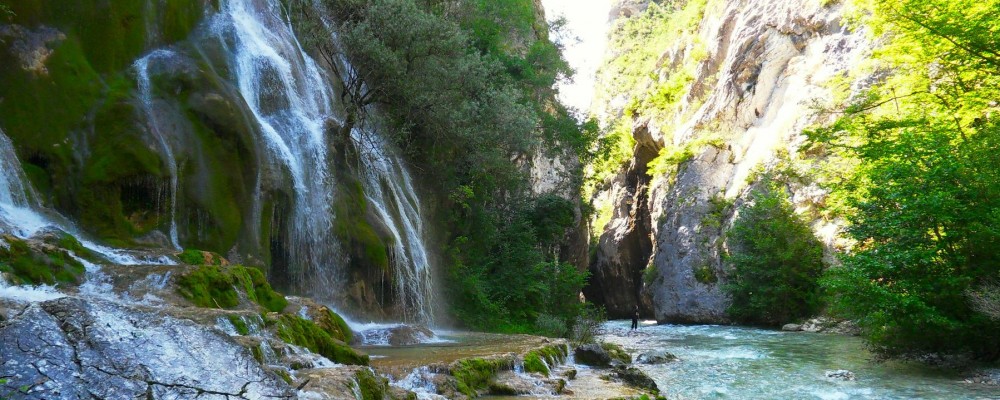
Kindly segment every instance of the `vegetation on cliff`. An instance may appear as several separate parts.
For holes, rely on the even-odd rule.
[[[1000,84],[1000,24],[1000,1],[905,0],[896,2],[856,1],[856,22],[866,25],[883,43],[868,71],[886,71],[886,78],[853,100],[834,125],[811,133],[815,145],[858,165],[848,173],[831,172],[835,193],[850,221],[849,234],[858,243],[854,251],[843,257],[843,266],[832,269],[824,284],[831,293],[833,310],[858,321],[865,336],[875,348],[891,355],[919,352],[967,352],[986,359],[1000,358],[1000,321],[974,307],[976,295],[1000,276],[1000,212],[1000,123],[996,116]]]
[[[782,186],[775,182],[765,180],[740,210],[739,215],[728,233],[727,244],[730,250],[728,261],[733,267],[723,288],[733,300],[727,312],[730,316],[743,323],[778,325],[813,315],[821,306],[818,280],[823,270],[823,248],[808,224],[797,215]]]
[[[346,83],[343,94],[353,106],[351,118],[358,124],[378,123],[390,132],[433,188],[440,206],[435,212],[446,232],[446,282],[453,313],[465,324],[480,329],[530,331],[540,313],[554,314],[570,323],[580,307],[576,298],[585,276],[558,258],[558,245],[574,223],[574,202],[555,196],[532,194],[524,160],[528,155],[543,151],[558,155],[563,148],[572,156],[586,155],[594,131],[576,122],[554,99],[553,83],[570,72],[557,47],[547,39],[546,27],[531,0],[499,2],[482,1],[457,4],[403,0],[325,0],[317,10],[310,2],[291,4],[306,42],[333,65]],[[332,42],[320,14],[335,16],[340,43]],[[356,69],[343,68],[337,59],[344,54]]]

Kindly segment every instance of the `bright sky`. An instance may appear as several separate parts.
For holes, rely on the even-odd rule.
[[[561,40],[565,47],[564,56],[576,72],[573,82],[564,82],[559,85],[561,101],[565,104],[588,115],[594,92],[594,83],[597,70],[603,60],[607,42],[608,20],[613,0],[543,0],[546,16],[550,21],[562,16],[568,20],[564,37],[553,36],[553,40]]]

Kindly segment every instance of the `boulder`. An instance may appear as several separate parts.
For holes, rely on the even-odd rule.
[[[803,330],[802,329],[802,325],[800,324],[796,324],[790,323],[782,326],[781,330],[784,331],[791,332],[795,332]]]
[[[827,378],[845,381],[853,381],[856,379],[854,373],[850,371],[846,370],[829,370],[824,373]]]
[[[427,341],[435,336],[433,332],[427,328],[422,326],[402,325],[391,330],[389,336],[389,344],[392,346],[401,346],[412,345],[422,343]]]
[[[669,363],[670,362],[679,361],[678,357],[668,352],[660,350],[643,353],[638,356],[636,361],[641,364],[653,365]]]
[[[574,350],[574,354],[576,362],[581,364],[600,367],[605,367],[609,366],[612,360],[611,356],[607,353],[601,345],[597,344],[587,344],[579,346]]]
[[[646,373],[635,367],[630,366],[626,367],[621,367],[613,369],[611,376],[614,379],[634,388],[651,391],[655,393],[659,392],[657,385],[653,379],[649,377]]]

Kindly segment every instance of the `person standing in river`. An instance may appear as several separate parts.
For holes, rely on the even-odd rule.
[[[640,307],[636,306],[633,313],[632,318],[631,330],[635,330],[638,329],[639,313],[639,308]]]

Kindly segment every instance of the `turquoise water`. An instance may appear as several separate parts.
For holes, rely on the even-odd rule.
[[[622,345],[635,355],[652,350],[665,350],[678,356],[681,361],[664,365],[639,367],[652,376],[667,399],[1000,399],[1000,387],[964,383],[959,372],[931,368],[912,363],[891,362],[875,363],[859,338],[836,335],[774,331],[740,327],[710,326],[644,325],[639,331],[629,332],[629,321],[611,321],[606,324],[602,340]],[[855,373],[856,381],[842,381],[825,377],[825,371],[845,369]]]

